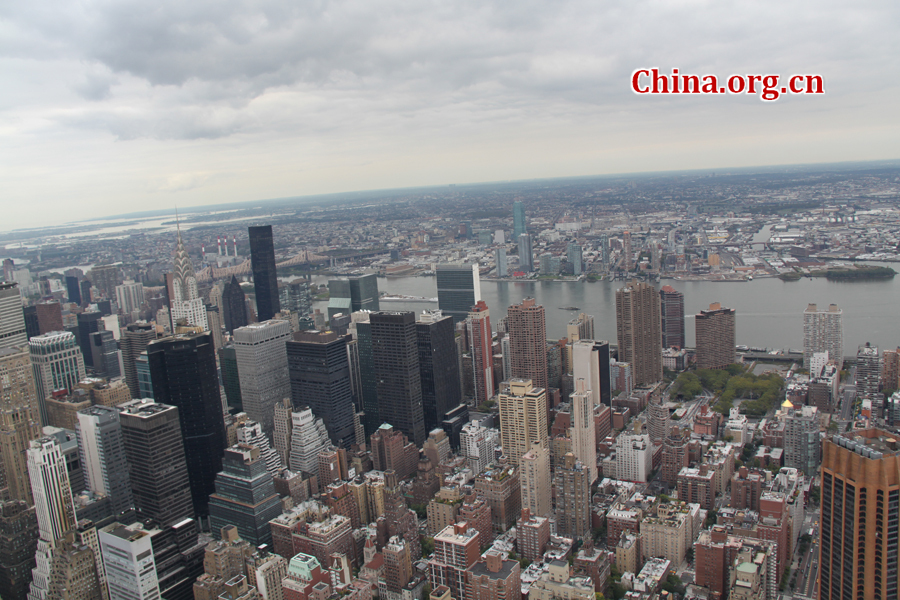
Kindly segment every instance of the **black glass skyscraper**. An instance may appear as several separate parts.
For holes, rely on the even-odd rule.
[[[191,493],[195,512],[199,517],[208,514],[208,497],[214,490],[215,475],[222,469],[222,456],[226,443],[224,423],[213,341],[210,334],[191,333],[172,336],[151,342],[147,348],[148,359],[155,401],[178,407],[191,487]]]
[[[461,398],[460,376],[456,350],[454,321],[450,315],[440,316],[428,312],[420,316],[420,320],[416,323],[422,392],[422,400],[425,425],[427,432],[440,427],[447,413],[459,405]]]
[[[446,314],[452,316],[455,323],[466,319],[470,310],[481,298],[479,273],[477,264],[438,264],[436,272],[437,294],[439,308]]]
[[[77,315],[78,331],[77,340],[83,356],[85,366],[94,367],[90,335],[100,330],[100,321],[102,318],[102,313],[98,311],[92,312],[84,312]]]
[[[370,321],[361,321],[356,323],[357,341],[359,360],[361,400],[360,401],[361,407],[364,412],[364,423],[365,433],[367,437],[376,431],[381,424],[378,401],[377,384],[375,373],[371,327]]]
[[[80,305],[81,303],[81,293],[78,278],[74,276],[65,276],[68,301]]]
[[[280,309],[274,249],[272,225],[252,226],[248,228],[252,270],[255,289],[258,321],[266,321],[271,319]]]
[[[248,325],[248,320],[246,302],[246,297],[235,275],[233,275],[232,280],[225,284],[222,294],[222,298],[223,318],[226,332],[232,332],[236,329]]]
[[[353,393],[351,387],[349,360],[347,350],[348,336],[340,336],[334,332],[311,331],[295,333],[292,341],[286,342],[292,401],[296,408],[306,405],[311,408],[315,416],[323,420],[332,443],[348,449],[355,441]]]
[[[343,279],[329,280],[328,284],[330,299],[328,309],[329,320],[336,313],[348,314],[362,310],[375,311],[380,311],[377,278],[375,273]]]
[[[374,367],[380,419],[406,434],[411,441],[420,447],[427,436],[425,429],[415,316],[413,312],[384,312],[370,313]]]

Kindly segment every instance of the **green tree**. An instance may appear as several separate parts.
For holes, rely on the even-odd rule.
[[[425,537],[420,538],[420,542],[422,550],[422,557],[429,556],[433,553],[434,549],[434,538],[430,537],[425,536]]]

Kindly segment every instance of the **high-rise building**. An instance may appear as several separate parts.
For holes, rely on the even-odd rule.
[[[98,494],[109,497],[112,514],[116,515],[134,506],[129,471],[119,419],[119,411],[115,408],[97,405],[82,410],[77,413],[76,430],[86,489]]]
[[[223,326],[222,315],[219,307],[213,304],[205,305],[208,326],[208,330],[212,336],[215,350],[224,347]]]
[[[142,528],[133,528],[114,521],[97,532],[108,583],[110,600],[158,600],[160,596],[159,584],[153,550],[151,535]]]
[[[823,352],[829,352],[829,359],[833,359],[839,371],[843,368],[843,341],[842,310],[835,304],[830,304],[827,310],[819,310],[816,304],[809,304],[803,315],[804,349],[804,368],[809,369],[811,359],[814,353]]]
[[[663,348],[670,348],[674,347],[681,348],[685,346],[684,296],[684,295],[670,286],[666,285],[661,287],[659,291],[660,295],[662,339]]]
[[[577,276],[582,274],[583,270],[583,250],[581,246],[574,242],[570,242],[567,246],[567,259],[569,264],[573,265],[573,274]]]
[[[10,600],[27,600],[30,582],[32,578],[32,570],[35,566],[35,553],[38,537],[38,528],[34,505],[21,500],[0,501],[0,589],[4,590],[4,597]]]
[[[90,334],[89,339],[89,345],[92,356],[93,373],[97,376],[109,379],[116,378],[121,376],[118,346],[112,331],[103,330]]]
[[[541,517],[549,517],[552,509],[551,500],[550,453],[550,449],[538,442],[533,442],[529,450],[520,457],[520,479],[521,509],[528,510],[531,514]]]
[[[878,418],[882,417],[883,403],[883,397],[879,390],[882,366],[878,347],[874,346],[868,343],[858,346],[856,370],[856,380],[857,396],[865,403],[870,403],[873,417]]]
[[[567,453],[564,458],[564,464],[559,467],[556,473],[557,507],[556,514],[558,534],[573,539],[583,539],[590,534],[591,506],[591,482],[588,468],[571,453]]]
[[[511,464],[518,466],[521,458],[532,446],[536,442],[548,448],[548,416],[546,389],[534,386],[531,379],[513,379],[509,381],[509,388],[499,394],[501,441],[504,453]]]
[[[788,409],[784,419],[785,423],[784,434],[784,466],[797,469],[812,479],[817,473],[820,461],[820,448],[819,417],[817,407],[813,406],[803,406],[796,409]]]
[[[697,367],[701,369],[722,369],[735,362],[735,309],[722,308],[720,303],[711,303],[708,311],[702,311],[695,316],[696,338],[696,357]]]
[[[423,413],[427,432],[440,427],[447,414],[460,405],[461,396],[459,369],[456,353],[454,321],[450,315],[443,315],[441,310],[419,313],[416,325],[422,393]]]
[[[492,335],[488,305],[483,300],[472,306],[466,324],[472,362],[474,397],[476,407],[493,397],[495,388],[492,349]]]
[[[68,301],[77,305],[81,305],[82,301],[78,277],[74,276],[66,275],[65,278]]]
[[[120,342],[125,379],[131,393],[132,398],[142,398],[140,387],[138,382],[136,362],[141,353],[145,351],[149,343],[156,339],[156,330],[153,325],[143,320],[130,324],[124,329]]]
[[[29,504],[33,504],[25,457],[30,441],[41,436],[38,404],[32,368],[28,353],[23,347],[18,348],[0,348],[0,494],[14,500],[21,500]],[[6,488],[5,494],[1,491]]]
[[[319,453],[330,445],[330,440],[324,422],[321,418],[316,418],[312,410],[308,407],[300,407],[292,413],[291,436],[291,445],[289,466],[290,470],[304,475],[304,480],[310,476],[318,476]]]
[[[243,405],[241,393],[240,376],[238,371],[236,351],[233,343],[218,350],[219,363],[220,367],[223,386],[225,392],[227,405],[229,411],[234,414],[243,412]]]
[[[116,299],[119,309],[126,315],[130,315],[132,312],[140,310],[144,303],[144,293],[143,284],[131,282],[116,287]]]
[[[484,558],[471,566],[467,572],[466,593],[463,597],[467,600],[514,600],[521,596],[521,567],[518,561],[510,559],[504,559],[502,554],[494,550],[490,550],[486,553]]]
[[[92,268],[90,272],[90,278],[95,288],[99,290],[107,299],[111,299],[115,298],[116,288],[119,282],[119,267],[115,265],[97,265]]]
[[[508,271],[507,252],[505,247],[499,247],[495,249],[496,276],[502,278],[508,277],[509,273]]]
[[[382,423],[379,412],[379,406],[373,349],[370,313],[362,311],[352,314],[351,332],[357,343],[357,350],[359,370],[360,396],[357,402],[364,414],[364,425],[365,435],[368,436],[375,432]]]
[[[616,292],[616,318],[619,361],[632,363],[634,385],[641,386],[662,381],[662,348],[660,302],[660,296],[651,284],[633,281]]]
[[[534,261],[532,240],[530,234],[524,233],[516,237],[518,243],[519,265],[519,270],[526,272],[534,271]]]
[[[524,203],[521,201],[515,201],[513,204],[513,237],[519,240],[519,236],[527,233],[527,224]]]
[[[381,312],[370,313],[374,370],[376,376],[379,419],[384,423],[388,423],[408,436],[416,446],[421,446],[427,435],[424,422],[421,381],[419,370],[418,345],[414,312]]]
[[[626,230],[623,234],[623,268],[627,271],[632,271],[634,268],[634,257],[632,243],[631,233]]]
[[[434,552],[428,563],[430,584],[435,588],[442,585],[448,587],[451,592],[453,598],[465,598],[466,570],[476,562],[480,556],[479,532],[464,522],[450,524],[434,536]]]
[[[272,539],[269,521],[281,514],[281,501],[275,490],[272,476],[267,470],[265,461],[256,446],[240,443],[227,449],[222,460],[223,470],[216,475],[216,491],[209,498],[210,529],[215,533],[228,525],[235,525],[241,538],[256,546],[263,544],[271,544]]]
[[[380,311],[377,277],[374,273],[365,275],[339,279],[328,280],[329,294],[328,318],[331,319],[337,313],[349,314],[359,311]]]
[[[39,329],[39,333],[42,334],[54,331],[60,331],[64,329],[62,318],[61,307],[59,301],[40,301],[35,306]]]
[[[74,529],[76,524],[74,504],[65,460],[58,439],[53,436],[44,436],[30,442],[27,454],[28,469],[37,515],[40,539],[51,544],[63,538],[66,532]]]
[[[208,330],[205,306],[198,290],[197,282],[192,262],[183,242],[179,228],[177,232],[177,242],[173,262],[173,271],[171,275],[171,283],[169,305],[172,329],[174,332],[176,324],[183,323],[189,326],[201,327],[204,331]]]
[[[286,466],[290,464],[290,459],[292,431],[292,420],[293,406],[290,398],[285,398],[275,406],[273,440],[273,444],[282,464]]]
[[[40,334],[40,326],[37,315],[37,307],[32,305],[22,307],[22,312],[24,320],[27,340]]]
[[[290,322],[281,320],[270,320],[256,323],[234,330],[233,335],[241,392],[242,409],[253,420],[261,424],[266,435],[271,436],[274,425],[274,406],[284,398],[291,396],[291,383],[289,374],[286,344],[291,338],[292,332]]]
[[[28,341],[40,414],[42,423],[50,423],[45,401],[56,390],[72,390],[86,375],[83,356],[71,332],[52,332],[35,337]]]
[[[570,395],[571,415],[571,427],[569,436],[572,441],[572,451],[576,458],[584,465],[588,473],[588,484],[590,485],[597,479],[598,473],[597,463],[596,428],[594,417],[594,412],[595,405],[592,392],[588,389],[586,380],[579,378],[574,383],[575,391]]]
[[[484,470],[494,459],[494,448],[496,444],[496,430],[486,428],[477,421],[471,421],[463,426],[460,436],[460,454],[466,457],[468,466],[475,476],[481,474]]]
[[[137,376],[139,389],[138,397],[153,399],[153,392],[151,374],[150,376],[149,362],[146,350],[138,356],[135,362],[135,368]]]
[[[195,513],[199,516],[206,516],[209,496],[214,490],[214,476],[221,468],[221,458],[226,442],[222,408],[213,346],[210,334],[183,334],[152,341],[147,350],[155,401],[178,407]]]
[[[93,354],[90,341],[90,335],[101,330],[102,324],[102,313],[98,311],[82,312],[77,315],[78,330],[77,339],[84,361],[85,367],[93,367]]]
[[[590,391],[594,406],[602,405],[611,407],[611,385],[609,341],[586,339],[582,338],[572,343],[572,368],[573,380],[583,379],[586,385],[586,389]]]
[[[256,447],[259,451],[259,455],[266,465],[267,470],[274,477],[284,469],[287,462],[282,462],[279,452],[270,445],[269,438],[265,436],[260,425],[254,421],[250,420],[246,420],[238,424],[235,429],[237,443],[249,445]]]
[[[248,324],[248,319],[246,303],[246,297],[235,275],[233,275],[231,281],[225,283],[222,293],[222,304],[224,325],[227,332],[231,332]]]
[[[479,265],[475,264],[438,264],[436,269],[438,304],[442,312],[453,317],[455,323],[465,320],[471,308],[482,300],[480,286]]]
[[[574,342],[580,340],[594,340],[594,316],[581,313],[578,317],[574,318],[567,323],[567,337],[570,342]]]
[[[280,304],[278,292],[272,225],[252,226],[248,228],[252,270],[255,289],[257,312],[258,321],[266,321],[272,319],[274,315],[280,311]]]
[[[324,421],[332,443],[343,448],[349,448],[355,441],[353,393],[351,388],[349,359],[347,349],[350,335],[339,335],[332,331],[307,331],[295,333],[286,343],[289,374],[289,394],[296,406],[308,405],[316,416]]]
[[[623,432],[616,439],[616,478],[624,481],[647,482],[651,474],[652,466],[653,447],[648,434]]]
[[[544,306],[536,304],[535,298],[526,298],[519,304],[513,305],[508,308],[507,317],[511,356],[510,361],[512,377],[530,379],[536,388],[547,388],[548,382],[547,355],[546,347],[547,343]]]
[[[130,477],[135,508],[141,516],[150,518],[163,526],[172,525],[192,516],[193,510],[190,484],[178,408],[144,399],[136,399],[118,406],[122,437]]]
[[[871,600],[893,598],[898,595],[897,567],[900,538],[896,517],[900,509],[900,455],[895,434],[877,429],[867,429],[826,439],[823,444],[821,499],[821,514],[819,598],[823,600],[834,598],[844,600],[854,599]]]

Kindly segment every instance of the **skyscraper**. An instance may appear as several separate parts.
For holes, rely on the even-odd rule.
[[[526,233],[517,236],[519,260],[519,270],[526,272],[534,271],[534,263],[533,250],[531,236]]]
[[[810,478],[815,478],[820,462],[820,445],[819,416],[816,406],[803,406],[795,409],[789,408],[783,418],[785,423],[784,434],[784,466],[797,469]]]
[[[60,303],[56,301],[40,301],[35,306],[39,328],[39,332],[42,334],[54,331],[64,330]]]
[[[118,346],[112,331],[104,330],[90,334],[89,339],[89,345],[92,355],[93,372],[97,376],[109,379],[116,378],[121,376],[119,361]]]
[[[702,311],[695,316],[696,338],[696,358],[698,369],[722,369],[735,362],[735,310],[721,307],[721,303],[711,303],[708,311]]]
[[[508,277],[508,265],[506,248],[502,247],[498,247],[495,251],[496,275],[501,278]]]
[[[632,241],[630,232],[626,231],[623,234],[623,266],[626,271],[632,271],[634,268],[634,256],[632,246]]]
[[[136,362],[141,353],[145,351],[149,343],[156,339],[156,331],[154,326],[144,321],[138,321],[127,326],[123,332],[120,342],[125,379],[131,393],[132,398],[142,398],[137,375]]]
[[[289,374],[289,394],[296,408],[307,404],[315,415],[324,421],[331,440],[335,445],[348,449],[355,441],[353,396],[351,386],[347,345],[350,335],[341,336],[331,331],[296,332],[286,343]]]
[[[572,344],[572,368],[573,380],[583,379],[591,394],[594,406],[599,405],[611,406],[611,387],[609,342],[601,340],[596,341],[591,339],[579,339]]]
[[[504,453],[511,464],[518,466],[521,458],[531,447],[534,442],[540,443],[543,447],[548,447],[548,417],[546,389],[535,387],[531,379],[510,379],[508,390],[503,390],[499,395],[499,406],[501,437],[501,443]]]
[[[34,505],[24,501],[14,500],[0,503],[0,587],[8,600],[26,600],[32,577],[32,571],[35,566],[35,553],[38,537],[38,528]],[[23,463],[25,455],[23,451]]]
[[[455,323],[465,320],[471,307],[475,306],[481,299],[480,280],[478,264],[438,264],[436,269],[438,304],[442,312],[453,317]]]
[[[373,357],[380,420],[393,426],[407,435],[416,446],[422,446],[427,435],[425,428],[418,354],[418,344],[414,313],[381,311],[370,314]]]
[[[330,445],[327,430],[322,419],[316,418],[312,411],[309,407],[301,406],[292,413],[291,432],[291,442],[289,466],[290,470],[304,475],[304,480],[310,476],[318,476],[318,454]]]
[[[155,400],[178,408],[189,474],[194,511],[199,516],[205,516],[208,511],[208,497],[214,490],[214,476],[221,468],[221,458],[226,442],[222,408],[213,346],[210,334],[182,334],[153,341],[148,346],[147,351]]]
[[[835,436],[824,440],[822,470],[819,599],[870,600],[896,598],[898,594],[897,568],[899,536],[896,516],[900,510],[900,455],[895,434],[877,429],[855,430],[852,434]]]
[[[132,528],[115,521],[98,531],[98,538],[106,572],[111,600],[159,600],[160,593],[152,544],[150,534],[142,528]]]
[[[619,362],[631,362],[634,375],[634,385],[641,386],[662,381],[662,348],[660,302],[660,296],[651,284],[633,281],[616,292],[616,313]]]
[[[33,338],[28,342],[38,402],[42,423],[50,423],[45,401],[56,390],[71,390],[86,376],[84,362],[81,351],[75,341],[75,336],[69,332],[53,332]]]
[[[884,403],[883,395],[879,392],[882,366],[878,347],[868,343],[858,346],[856,372],[856,380],[857,396],[864,401],[863,409],[869,402],[872,412],[872,416],[876,418],[882,417],[882,411]]]
[[[134,503],[128,465],[119,418],[119,411],[115,408],[97,405],[82,410],[77,413],[76,431],[86,488],[95,493],[109,497],[112,514],[116,515],[133,507]]]
[[[370,313],[364,312],[352,314],[351,332],[355,332],[359,362],[360,397],[357,401],[364,414],[364,423],[365,435],[368,436],[375,432],[382,423],[379,412],[379,401],[378,401],[371,328]]]
[[[536,304],[535,298],[526,298],[520,304],[509,306],[507,313],[508,330],[510,341],[510,361],[512,377],[530,379],[535,387],[546,389],[548,384],[547,355],[546,345],[547,341],[544,307]]]
[[[521,508],[529,510],[531,514],[540,517],[549,517],[552,509],[551,500],[551,486],[550,453],[549,448],[538,442],[532,442],[530,449],[520,457],[520,478]]]
[[[119,281],[119,267],[115,265],[97,265],[90,270],[90,278],[96,288],[103,294],[105,298],[111,299],[115,298],[115,289]]]
[[[246,297],[235,275],[233,275],[231,281],[225,284],[222,294],[222,298],[223,318],[226,332],[231,332],[248,324],[248,319],[246,303]]]
[[[144,293],[143,284],[131,282],[120,285],[116,287],[116,299],[118,307],[126,315],[131,315],[132,311],[139,311],[144,303]]]
[[[255,290],[258,321],[268,321],[280,310],[272,226],[266,225],[264,226],[252,226],[248,228],[252,270]]]
[[[79,284],[79,280],[77,276],[72,276],[66,275],[65,278],[68,302],[81,305],[81,294]]]
[[[85,367],[94,367],[93,360],[93,352],[91,348],[91,334],[101,330],[102,318],[102,313],[98,311],[90,311],[77,314],[78,332],[77,339],[83,358]]]
[[[439,428],[447,413],[460,405],[461,397],[459,366],[456,354],[454,321],[451,316],[442,314],[440,310],[419,313],[416,324],[422,392],[423,414],[427,431]]]
[[[336,313],[348,314],[362,310],[373,311],[379,310],[379,294],[376,274],[369,274],[346,278],[329,280],[328,285],[330,299],[328,309],[328,316],[329,320]]]
[[[601,263],[604,271],[609,271],[610,263],[609,238],[607,234],[601,234],[599,241],[599,247],[601,258]]]
[[[30,441],[41,436],[39,411],[32,368],[28,352],[23,348],[0,348],[0,476],[0,488],[5,487],[7,497],[33,504],[25,457]]]
[[[590,534],[591,502],[590,490],[591,484],[589,470],[585,465],[578,460],[574,454],[569,453],[564,456],[564,464],[556,471],[557,507],[556,515],[558,534],[575,540],[582,539]]]
[[[809,304],[804,312],[803,319],[804,345],[804,368],[809,369],[810,361],[814,353],[827,352],[839,370],[843,369],[843,343],[842,310],[835,304],[830,304],[827,310],[818,310],[817,304]]]
[[[583,248],[575,242],[570,242],[567,246],[567,262],[573,266],[573,274],[577,276],[582,274],[583,270]]]
[[[480,405],[493,397],[495,388],[492,349],[492,334],[488,305],[483,300],[472,306],[466,323],[472,361],[475,405]]]
[[[165,527],[179,522],[193,515],[192,499],[178,408],[144,399],[136,399],[118,406],[124,448],[131,481],[135,508],[141,516],[151,518]]]
[[[586,467],[589,487],[597,478],[598,474],[597,461],[596,428],[594,420],[594,398],[586,380],[578,378],[574,383],[575,391],[570,395],[571,413],[571,422],[570,437],[572,441],[572,451],[575,457]]]
[[[173,331],[176,325],[182,322],[188,325],[200,327],[204,330],[208,330],[205,307],[203,301],[198,292],[197,282],[192,262],[184,245],[179,227],[177,234],[177,242],[173,262],[173,271],[171,275],[170,306],[171,323]]]
[[[256,546],[263,544],[271,544],[272,538],[269,521],[281,514],[281,501],[275,490],[272,476],[267,470],[265,461],[256,446],[241,443],[226,449],[223,459],[223,469],[216,477],[216,491],[210,496],[210,527],[213,532],[218,532],[227,525],[235,525],[241,538]]]
[[[662,344],[664,348],[683,348],[685,344],[684,305],[684,294],[667,285],[660,288],[661,323],[663,340]]]
[[[274,425],[274,405],[291,394],[291,384],[289,374],[286,344],[291,338],[291,326],[289,321],[271,320],[256,323],[234,330],[233,334],[243,409],[251,419],[259,423],[266,435],[271,436]]]
[[[513,204],[513,237],[518,240],[520,235],[527,233],[527,225],[524,204],[522,201],[515,201]]]
[[[65,461],[57,437],[45,436],[31,441],[27,453],[28,470],[37,514],[40,540],[52,544],[61,539],[65,533],[75,528],[76,520],[73,499]]]

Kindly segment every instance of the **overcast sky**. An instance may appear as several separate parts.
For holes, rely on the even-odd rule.
[[[900,1],[801,0],[513,1],[350,0],[337,2],[293,0],[9,0],[0,6],[0,231],[140,210],[354,190],[641,171],[900,158]],[[629,90],[633,70],[653,66],[700,74],[822,74],[827,95],[783,97],[773,104],[742,96],[637,96]]]

